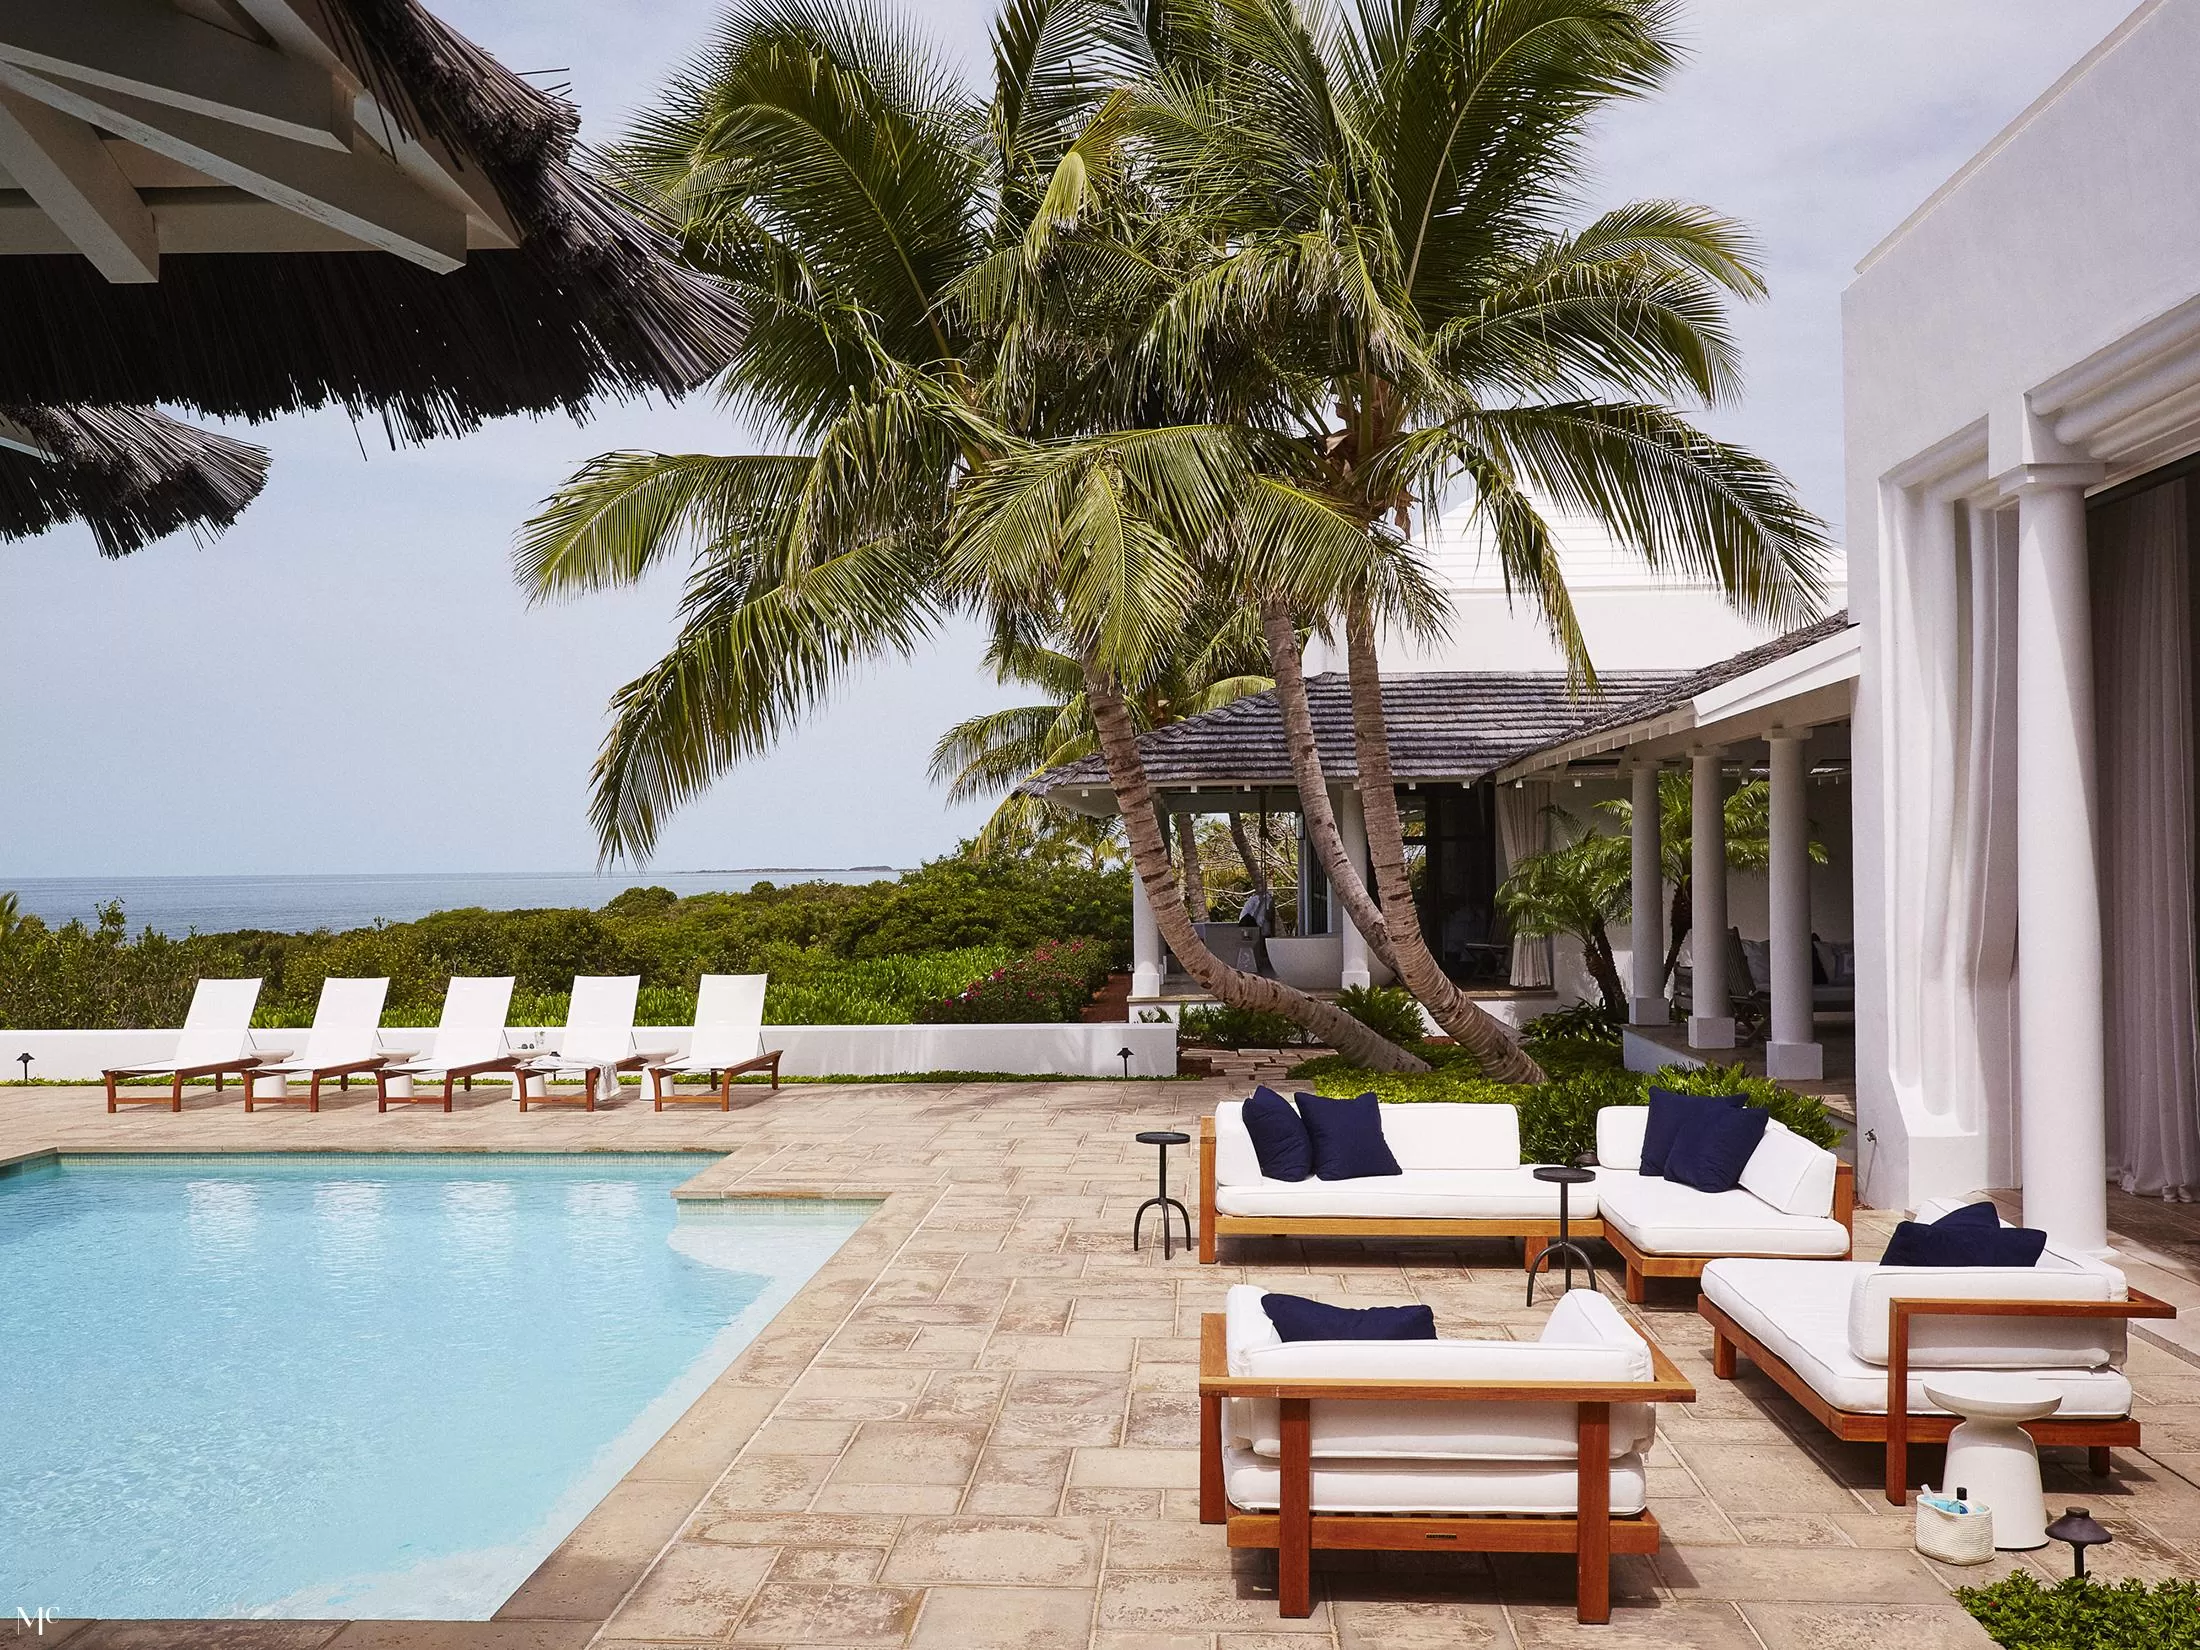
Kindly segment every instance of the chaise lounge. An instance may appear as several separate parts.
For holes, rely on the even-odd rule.
[[[166,1104],[172,1112],[180,1112],[186,1082],[211,1076],[218,1094],[228,1074],[244,1075],[288,1051],[253,1051],[250,1024],[262,983],[260,979],[201,979],[197,983],[175,1050],[168,1060],[132,1063],[103,1070],[107,1113],[114,1113],[120,1105]],[[138,1096],[118,1094],[118,1083],[125,1078],[166,1075],[172,1077],[169,1093]]]
[[[1597,1116],[1597,1198],[1605,1238],[1624,1262],[1627,1300],[1639,1304],[1645,1299],[1647,1278],[1697,1278],[1714,1258],[1738,1256],[1841,1260],[1852,1254],[1855,1189],[1854,1168],[1771,1120],[1732,1191],[1711,1192],[1640,1170],[1649,1107],[1627,1105],[1601,1108]]]
[[[2173,1317],[2173,1307],[2128,1286],[2122,1272],[2093,1257],[2049,1249],[2034,1266],[1889,1266],[1853,1261],[1723,1257],[1704,1267],[1698,1310],[1714,1330],[1713,1369],[1719,1379],[1733,1379],[1738,1355],[1745,1355],[1839,1439],[1885,1444],[1884,1492],[1889,1503],[1903,1505],[1909,1481],[1908,1445],[1947,1440],[1958,1420],[1927,1397],[1927,1381],[1950,1372],[2025,1372],[2060,1394],[2060,1408],[2047,1419],[2024,1423],[2036,1444],[2087,1446],[2094,1473],[2107,1472],[2111,1446],[2137,1447],[2141,1426],[2131,1412],[2131,1386],[2123,1372],[2129,1319]],[[1935,1220],[1958,1206],[1936,1201],[1919,1210],[1920,1221]]]
[[[1523,1238],[1530,1262],[1559,1231],[1560,1187],[1534,1178],[1534,1165],[1522,1164],[1517,1109],[1504,1103],[1417,1103],[1380,1106],[1381,1132],[1404,1173],[1369,1178],[1288,1181],[1266,1178],[1243,1118],[1244,1101],[1225,1101],[1201,1125],[1199,1258],[1204,1264],[1217,1261],[1220,1236],[1238,1234],[1365,1237]],[[1571,1188],[1569,1233],[1576,1240],[1605,1235],[1598,1214],[1598,1186],[1592,1182]]]
[[[1200,1382],[1200,1521],[1226,1526],[1229,1546],[1277,1550],[1279,1613],[1304,1618],[1312,1609],[1311,1554],[1318,1550],[1572,1552],[1576,1557],[1577,1613],[1583,1623],[1609,1620],[1611,1554],[1656,1552],[1661,1530],[1648,1508],[1645,1459],[1657,1433],[1655,1403],[1693,1401],[1694,1389],[1667,1357],[1595,1290],[1568,1291],[1553,1309],[1538,1340],[1283,1340],[1263,1307],[1264,1291],[1242,1284],[1229,1290],[1223,1313],[1203,1316]]]

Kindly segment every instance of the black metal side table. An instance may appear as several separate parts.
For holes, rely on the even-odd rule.
[[[1565,1287],[1569,1292],[1574,1286],[1573,1271],[1577,1259],[1588,1274],[1590,1288],[1597,1288],[1594,1264],[1584,1249],[1570,1238],[1570,1189],[1572,1185],[1591,1182],[1596,1178],[1593,1171],[1584,1167],[1545,1165],[1533,1169],[1533,1178],[1558,1185],[1560,1201],[1559,1218],[1560,1231],[1557,1241],[1546,1246],[1527,1268],[1527,1303],[1532,1305],[1538,1272],[1557,1256],[1563,1255]]]
[[[1165,1259],[1173,1258],[1170,1211],[1174,1210],[1183,1219],[1187,1248],[1193,1246],[1192,1227],[1188,1211],[1182,1203],[1170,1196],[1167,1175],[1167,1152],[1170,1145],[1188,1145],[1191,1137],[1185,1132],[1173,1130],[1152,1130],[1138,1133],[1135,1138],[1139,1143],[1150,1144],[1159,1148],[1158,1193],[1141,1204],[1134,1216],[1133,1241],[1134,1252],[1139,1246],[1143,1217],[1147,1210],[1159,1206],[1161,1214]]]

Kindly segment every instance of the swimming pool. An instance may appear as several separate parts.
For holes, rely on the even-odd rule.
[[[0,1602],[65,1617],[237,1616],[486,1619],[869,1214],[872,1204],[792,1201],[682,1206],[669,1193],[710,1160],[690,1154],[375,1156],[60,1157],[0,1175],[0,1300],[10,1341],[0,1401]]]

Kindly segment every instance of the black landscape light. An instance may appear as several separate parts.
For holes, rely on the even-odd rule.
[[[27,1083],[29,1079],[29,1071],[33,1056],[26,1050],[15,1057],[21,1063],[23,1080]]]
[[[2048,1524],[2045,1532],[2049,1538],[2065,1542],[2071,1546],[2073,1557],[2073,1575],[2080,1580],[2086,1577],[2086,1550],[2089,1546],[2107,1544],[2113,1540],[2112,1534],[2090,1516],[2088,1509],[2081,1507],[2069,1507],[2061,1517]]]
[[[1135,1051],[1127,1045],[1118,1051],[1118,1056],[1123,1062],[1124,1069],[1123,1074],[1124,1078],[1128,1079],[1130,1075],[1130,1062]]]

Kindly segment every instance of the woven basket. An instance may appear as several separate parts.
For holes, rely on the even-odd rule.
[[[1915,1547],[1921,1554],[1954,1565],[1975,1565],[1990,1562],[1995,1554],[1991,1509],[1977,1505],[1958,1515],[1927,1503],[1928,1491],[1922,1493],[1915,1507]]]

